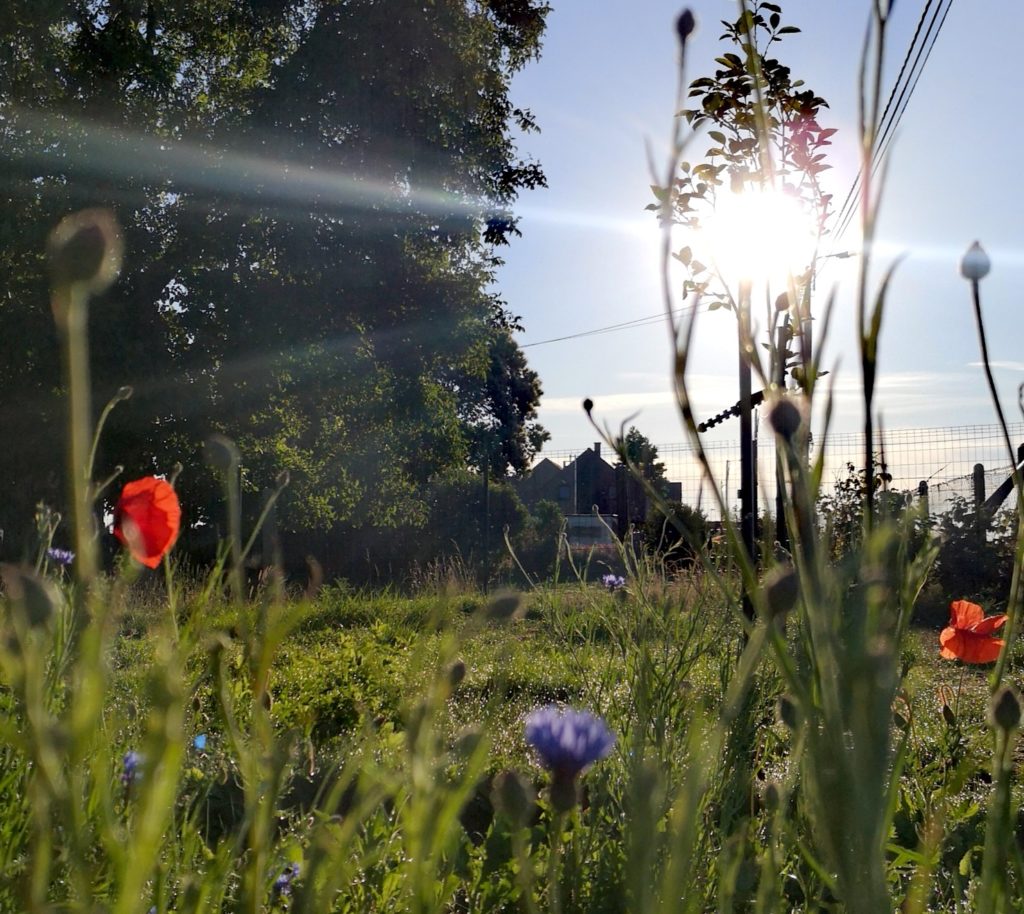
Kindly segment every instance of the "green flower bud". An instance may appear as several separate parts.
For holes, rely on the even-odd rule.
[[[236,445],[230,438],[220,434],[212,434],[205,443],[205,454],[210,464],[222,472],[229,472],[240,464],[240,454]]]
[[[20,614],[28,628],[39,628],[47,626],[55,616],[61,603],[61,598],[58,590],[52,582],[38,576],[30,569],[4,563],[0,568],[0,577],[13,605],[14,612]]]
[[[795,569],[789,565],[779,565],[772,569],[766,576],[762,584],[764,591],[769,613],[772,618],[783,616],[791,610],[795,605],[799,596],[799,580]]]
[[[465,677],[467,668],[465,663],[462,659],[458,659],[449,665],[447,672],[447,682],[449,689],[453,691],[461,684]]]
[[[951,728],[956,726],[957,721],[957,717],[955,712],[949,704],[944,702],[942,705],[941,712],[946,725]]]
[[[989,711],[990,724],[995,728],[1008,733],[1018,728],[1021,721],[1022,712],[1020,696],[1012,686],[1004,685],[994,694]]]
[[[120,229],[112,213],[105,209],[88,209],[65,217],[51,233],[48,243],[48,252],[53,285],[60,287],[82,285],[89,294],[97,294],[108,288],[118,276],[122,264],[123,244]]]
[[[778,720],[793,732],[800,727],[801,717],[799,708],[791,697],[787,695],[781,695],[777,701],[776,712]]]
[[[525,615],[526,607],[521,594],[508,592],[494,596],[483,609],[484,617],[488,622],[505,623],[520,620]]]
[[[535,793],[530,783],[517,772],[510,770],[506,770],[499,773],[494,779],[492,786],[492,801],[496,809],[503,814],[518,827],[524,827],[529,823],[536,799]]]
[[[780,398],[771,406],[768,416],[769,422],[775,432],[786,441],[790,441],[800,429],[803,417],[800,409],[794,402],[793,397],[785,396]]]
[[[766,811],[770,814],[776,813],[781,806],[784,795],[784,790],[781,784],[775,781],[771,781],[764,787],[763,798],[764,804]]]

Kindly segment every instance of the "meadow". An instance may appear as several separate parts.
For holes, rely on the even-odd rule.
[[[818,348],[803,345],[814,275],[790,279],[773,317],[793,328],[786,345],[757,344],[748,281],[735,297],[723,282],[716,301],[736,315],[738,350],[765,389],[765,420],[775,438],[782,507],[778,535],[754,547],[754,516],[735,517],[715,484],[722,527],[714,543],[681,529],[686,561],[651,554],[628,539],[611,547],[615,565],[587,568],[588,555],[563,548],[552,574],[529,574],[510,552],[505,590],[486,592],[442,576],[407,589],[360,590],[341,580],[297,583],[271,555],[250,568],[262,527],[293,480],[281,471],[253,517],[243,513],[245,454],[222,433],[206,438],[205,464],[222,486],[224,534],[213,558],[196,567],[176,545],[189,505],[179,502],[178,471],[130,479],[95,472],[107,418],[133,395],[121,387],[97,414],[91,406],[89,302],[118,281],[124,237],[108,209],[83,210],[61,220],[48,239],[51,303],[63,360],[68,452],[64,516],[41,506],[25,561],[3,565],[0,611],[0,912],[411,912],[415,914],[622,912],[994,912],[1024,910],[1019,617],[1024,540],[1020,478],[1015,472],[1017,510],[998,522],[977,512],[937,521],[887,486],[873,389],[891,264],[874,290],[867,285],[879,196],[868,157],[863,178],[861,272],[857,311],[865,444],[862,467],[835,493],[821,477],[832,405]],[[672,380],[684,429],[699,458],[703,443],[690,406],[688,360],[696,309],[679,312],[669,279],[672,259],[691,270],[688,291],[702,295],[705,269],[672,243],[673,226],[716,169],[679,178],[693,116],[675,119],[669,159],[653,205],[662,223],[666,318],[677,350]],[[758,2],[727,27],[746,57],[723,58],[735,103],[711,105],[769,143],[761,93],[779,88],[754,38],[781,34],[776,4]],[[887,6],[875,2],[865,54],[863,149],[876,148]],[[991,382],[979,287],[991,264],[976,244],[960,264],[977,315],[983,365]],[[660,494],[589,400],[583,405],[603,439],[657,502]],[[998,550],[1003,578],[960,592],[949,568],[983,564]],[[685,11],[676,23],[683,57],[695,20]],[[807,128],[812,153],[828,139]],[[758,144],[730,147],[739,161]],[[784,366],[795,384],[777,383]]]
[[[67,643],[75,627],[72,595],[58,565],[19,603],[8,603],[4,663],[3,870],[0,910],[648,911],[845,910],[818,831],[836,798],[817,808],[801,776],[806,727],[770,661],[743,668],[744,629],[701,571],[670,578],[642,560],[622,582],[548,584],[526,593],[441,589],[410,596],[327,587],[311,599],[263,593],[246,607],[212,595],[197,582],[179,590],[173,618],[157,581],[108,582],[109,612],[95,643],[85,634],[77,657]],[[975,910],[994,789],[985,671],[939,657],[936,630],[910,630],[898,658],[900,684],[885,724],[897,749],[885,795],[890,821],[879,855],[893,909],[919,898],[919,910]],[[558,800],[556,775],[525,737],[527,715],[551,705],[597,711],[614,737],[614,749],[573,776],[569,799]],[[1020,821],[1012,816],[1006,911],[1020,903]],[[795,625],[786,640],[798,652]]]

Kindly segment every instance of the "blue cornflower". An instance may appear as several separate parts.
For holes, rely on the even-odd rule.
[[[74,551],[51,547],[47,549],[47,556],[54,564],[62,566],[69,566],[74,562],[75,556]]]
[[[294,879],[298,877],[300,870],[299,864],[294,862],[286,865],[273,884],[273,890],[275,895],[282,896],[289,896],[291,893],[291,884]]]
[[[138,781],[141,777],[141,767],[144,761],[143,756],[132,749],[123,756],[123,769],[121,777],[122,782],[126,787]]]
[[[596,761],[604,758],[610,753],[615,742],[615,738],[601,718],[588,712],[570,709],[562,710],[553,705],[536,710],[528,715],[525,722],[525,736],[527,741],[536,751],[543,765],[551,771],[556,779],[571,780]]]
[[[206,748],[207,738],[206,734],[197,734],[193,740],[193,744],[194,748],[201,751]]]
[[[609,592],[614,592],[626,586],[626,579],[622,576],[610,573],[605,575],[601,579],[602,583]]]

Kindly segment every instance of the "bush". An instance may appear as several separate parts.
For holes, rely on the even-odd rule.
[[[643,541],[648,552],[661,558],[669,570],[680,570],[693,564],[699,550],[706,541],[708,532],[708,521],[702,510],[679,502],[669,502],[662,509],[652,505],[643,528]]]
[[[973,504],[965,498],[956,498],[948,510],[936,518],[936,525],[943,538],[943,544],[933,573],[948,600],[966,598],[991,606],[995,601],[1004,599],[1008,591],[1013,568],[1016,530],[1015,513],[1011,510],[1000,511],[988,524],[978,525]]]

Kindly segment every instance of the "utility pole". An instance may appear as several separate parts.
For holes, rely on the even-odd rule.
[[[756,549],[755,526],[756,521],[755,484],[755,471],[753,437],[751,373],[750,360],[746,349],[750,342],[750,323],[751,285],[750,280],[744,280],[740,283],[738,324],[739,330],[739,398],[740,439],[740,515],[741,537],[747,557],[752,564],[756,564]],[[750,597],[744,587],[742,602],[743,612],[747,618],[753,620],[754,610]]]

